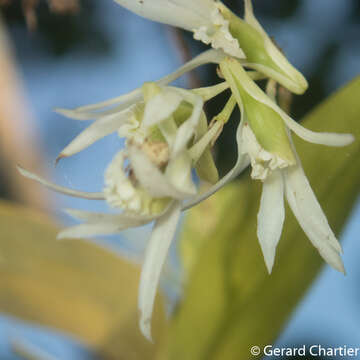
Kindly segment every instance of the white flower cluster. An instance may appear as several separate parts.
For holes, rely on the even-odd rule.
[[[119,4],[144,17],[193,31],[194,37],[213,47],[168,76],[153,83],[146,83],[141,87],[127,94],[101,103],[89,105],[72,110],[58,109],[63,115],[80,120],[90,119],[95,121],[74,139],[60,154],[59,159],[74,155],[105,136],[114,132],[125,138],[125,147],[115,155],[104,175],[104,190],[99,193],[87,193],[55,185],[21,168],[22,174],[64,194],[92,199],[103,199],[112,207],[122,211],[111,214],[95,213],[71,209],[68,213],[84,223],[63,230],[58,238],[76,238],[117,233],[124,229],[155,222],[147,247],[141,276],[139,293],[140,327],[146,338],[151,339],[151,315],[162,268],[182,210],[186,210],[208,197],[234,178],[251,163],[252,169],[251,178],[263,181],[263,189],[258,217],[258,235],[267,268],[271,272],[274,262],[276,247],[281,235],[285,216],[284,197],[288,202],[301,227],[326,261],[341,272],[345,271],[340,257],[341,247],[334,235],[304,173],[291,138],[291,131],[309,142],[331,146],[344,146],[354,141],[351,134],[316,133],[302,127],[287,115],[276,103],[276,96],[264,92],[254,81],[269,78],[269,84],[280,84],[295,93],[303,93],[307,87],[307,82],[299,72],[293,68],[272,42],[254,16],[251,1],[245,0],[245,17],[241,20],[217,0],[116,0]],[[238,157],[233,169],[220,180],[211,153],[211,147],[229,119],[237,103],[240,109],[241,117],[236,135]],[[172,87],[168,84],[186,72],[208,63],[219,63],[219,74],[225,81],[211,87],[188,90]],[[203,108],[205,102],[230,87],[231,95],[223,110],[215,117],[209,127]],[[213,184],[201,193],[193,178],[194,169],[199,180]]]

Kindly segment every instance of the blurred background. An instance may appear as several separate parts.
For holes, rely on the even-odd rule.
[[[72,0],[36,1],[0,0],[1,10],[9,37],[9,47],[13,52],[9,67],[4,59],[10,53],[0,53],[0,84],[1,94],[0,105],[6,108],[12,93],[17,93],[19,103],[10,110],[13,121],[11,125],[0,117],[0,197],[26,203],[52,213],[59,223],[68,225],[73,222],[59,211],[67,207],[101,211],[108,211],[105,204],[57,195],[22,179],[11,168],[17,162],[44,175],[63,185],[86,191],[101,191],[104,169],[122,144],[116,135],[108,136],[80,154],[62,161],[55,167],[54,160],[60,152],[87,124],[83,122],[67,119],[51,111],[55,107],[70,108],[107,99],[127,92],[139,86],[145,81],[155,80],[175,70],[180,64],[205,48],[191,39],[191,35],[141,18],[123,9],[111,0]],[[254,0],[255,11],[265,28],[283,50],[293,64],[305,74],[311,85],[305,96],[293,98],[292,115],[298,120],[330,94],[360,73],[360,2],[356,0],[278,0],[274,1]],[[360,205],[355,210],[342,236],[347,273],[345,277],[326,266],[298,308],[278,341],[279,346],[311,344],[360,346],[360,268],[359,261]],[[93,355],[77,340],[49,329],[23,323],[3,314],[0,319],[0,359],[21,359],[11,352],[10,341],[14,337],[26,340],[61,359],[90,359]],[[99,243],[138,261],[144,242],[146,229],[127,231],[126,238],[110,238]],[[234,149],[228,140],[234,130],[229,127],[222,136],[216,150],[216,157],[223,159],[220,171],[225,172],[234,161]],[[215,84],[214,67],[209,66],[179,80],[177,84],[187,87]],[[220,108],[221,97],[210,103],[207,110],[210,115]],[[242,12],[242,1],[223,1],[237,12]]]

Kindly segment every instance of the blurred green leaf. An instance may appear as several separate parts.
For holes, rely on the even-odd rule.
[[[190,276],[183,301],[175,314],[169,334],[169,340],[160,355],[160,359],[181,360],[186,359],[203,360],[248,359],[253,357],[250,353],[251,346],[256,345],[261,347],[274,341],[294,308],[316,276],[323,264],[323,260],[299,227],[289,208],[286,212],[286,223],[278,249],[272,276],[267,274],[256,236],[256,217],[259,205],[261,184],[250,180],[248,171],[237,181],[191,211],[187,216],[181,242],[186,266],[191,266]],[[356,200],[360,179],[360,150],[359,141],[345,148],[329,148],[311,144],[295,138],[296,146],[311,184],[335,232],[339,234]],[[358,140],[360,133],[360,77],[319,106],[303,121],[303,125],[314,130],[345,132],[354,133]]]
[[[135,360],[153,359],[157,347],[145,340],[138,329],[137,299],[139,271],[138,267],[121,259],[114,254],[94,244],[80,240],[56,241],[56,234],[58,230],[45,216],[31,210],[0,201],[0,310],[10,315],[65,331],[74,335],[82,340],[99,353],[101,358]],[[165,325],[165,318],[161,301],[157,301],[153,325],[154,339],[162,337]]]

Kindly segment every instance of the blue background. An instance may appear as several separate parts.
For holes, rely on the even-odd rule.
[[[55,181],[64,185],[90,191],[98,191],[102,186],[102,175],[105,167],[122,144],[116,136],[111,135],[78,155],[63,161],[54,169],[53,162],[57,155],[68,142],[85,127],[85,123],[67,119],[53,112],[52,107],[74,107],[103,100],[126,92],[149,80],[154,80],[176,69],[181,63],[167,28],[130,14],[110,0],[97,2],[95,19],[111,43],[111,50],[100,54],[91,51],[91,41],[78,45],[61,57],[55,57],[43,49],[41,38],[27,34],[23,27],[15,26],[11,28],[18,63],[34,117],[34,126],[39,134],[47,168]],[[278,341],[278,345],[313,343],[336,345],[360,346],[360,267],[358,259],[360,252],[360,208],[358,205],[343,233],[344,259],[348,275],[344,277],[327,266],[298,308]],[[306,75],[311,71],[312,65],[323,49],[336,38],[341,45],[338,54],[326,80],[328,94],[360,73],[360,46],[353,39],[360,39],[359,27],[351,26],[344,28],[344,21],[352,10],[350,2],[343,0],[303,0],[295,16],[286,20],[278,20],[265,23],[265,28],[269,29],[292,62]],[[2,315],[0,325],[0,359],[17,359],[10,351],[9,339],[16,337],[29,341],[61,359],[88,359],[90,355],[76,340],[48,329],[31,326]],[[55,214],[68,224],[71,220],[61,215],[58,209],[69,207],[103,210],[107,207],[100,203],[49,194],[56,204]],[[126,249],[137,253],[139,249]],[[114,244],[110,239],[107,244]],[[184,80],[178,83],[184,85]]]

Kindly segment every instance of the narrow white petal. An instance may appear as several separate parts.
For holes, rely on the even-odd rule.
[[[63,108],[56,107],[58,108],[54,108],[53,111],[66,117],[71,119],[82,120],[89,120],[97,118],[99,115],[98,113],[84,112],[78,112],[75,110]]]
[[[83,131],[62,150],[58,158],[68,157],[73,155],[83,150],[102,138],[116,131],[123,125],[129,122],[130,119],[133,114],[132,107],[116,114],[108,115],[97,120]]]
[[[130,0],[115,0],[117,3],[138,15],[154,21],[185,29],[191,31],[191,30],[200,26],[204,26],[209,24],[211,20],[211,14],[214,8],[213,2],[210,0],[200,0],[192,1],[190,5],[189,0],[144,0],[140,1]]]
[[[164,210],[164,211],[159,214],[153,215],[141,215],[125,212],[115,214],[91,212],[75,209],[65,209],[66,213],[75,218],[81,220],[86,221],[86,223],[70,227],[63,230],[57,236],[58,239],[73,238],[82,238],[100,235],[106,235],[115,234],[129,228],[141,226],[149,223],[159,218],[168,210],[171,205]]]
[[[128,93],[111,99],[109,99],[98,103],[82,106],[69,111],[71,111],[78,114],[87,112],[100,110],[114,105],[121,105],[125,108],[141,100],[142,100],[142,88],[136,88]],[[61,109],[63,114],[64,109]],[[68,116],[72,118],[74,116]],[[68,113],[69,115],[72,113]],[[98,113],[94,113],[95,115]],[[59,111],[59,109],[56,110]]]
[[[88,223],[72,226],[60,231],[57,236],[57,239],[61,240],[62,239],[75,239],[98,236],[99,235],[110,235],[118,233],[125,229],[126,229],[132,226],[126,226],[123,224],[120,225],[108,223],[102,224],[90,223]],[[141,224],[137,225],[140,226]]]
[[[156,293],[158,287],[160,276],[170,245],[175,234],[176,228],[181,212],[181,204],[177,201],[163,216],[156,221],[146,250],[145,259],[142,269],[140,281],[138,304],[141,315],[140,316],[140,328],[145,337],[151,341],[151,319]]]
[[[54,108],[54,111],[68,118],[83,121],[90,120],[94,120],[123,111],[135,103],[134,100],[130,102],[126,102],[122,104],[108,108],[101,109],[98,111],[84,111],[74,110],[62,108]],[[140,91],[137,102],[141,102],[142,99]]]
[[[156,215],[140,215],[126,212],[118,213],[105,213],[93,212],[85,211],[77,209],[64,209],[64,212],[73,217],[79,220],[95,223],[111,223],[118,224],[131,223],[136,224],[137,222],[141,223],[142,222],[150,222],[156,219],[162,215],[165,211],[160,214]]]
[[[211,86],[193,89],[191,91],[196,94],[201,96],[202,97],[204,102],[208,101],[209,100],[218,95],[224,91],[229,88],[229,84],[225,81],[224,82]]]
[[[174,144],[171,150],[171,157],[176,157],[180,152],[184,150],[188,142],[195,133],[197,127],[201,117],[203,105],[203,101],[200,96],[181,89],[176,89],[175,91],[182,95],[185,101],[186,101],[193,105],[193,110],[191,115],[179,128],[175,139]]]
[[[136,88],[129,93],[97,103],[83,106],[71,110],[69,109],[57,108],[54,110],[67,117],[74,119],[83,120],[96,119],[102,116],[112,114],[121,111],[138,102],[143,100],[142,88]],[[218,63],[226,56],[223,52],[219,50],[210,49],[195,57],[172,73],[155,82],[159,85],[166,85],[172,82],[186,73],[202,65],[210,63]],[[112,106],[116,106],[107,110],[106,109]]]
[[[344,272],[343,264],[339,253],[342,252],[341,246],[332,231],[329,225],[325,215],[322,210],[303,171],[300,161],[298,161],[298,165],[288,168],[284,170],[285,188],[286,197],[289,204],[300,225],[305,233],[324,259],[332,266],[339,271]]]
[[[351,134],[345,134],[321,132],[314,132],[302,126],[286,115],[283,118],[287,126],[293,131],[300,137],[306,141],[313,143],[318,144],[337,147],[341,147],[346,146],[350,144],[354,141],[354,136]]]
[[[142,123],[143,126],[148,127],[155,125],[165,120],[174,113],[180,104],[183,99],[179,93],[172,91],[168,89],[165,89],[155,96],[148,101],[145,107],[144,116]]]
[[[209,63],[213,63],[217,64],[224,59],[226,55],[220,50],[209,49],[209,50],[203,52],[182,66],[174,72],[168,75],[157,81],[158,85],[166,85],[172,82],[186,73],[198,67]]]
[[[196,187],[192,179],[192,160],[190,156],[187,152],[182,152],[175,158],[171,159],[167,166],[165,173],[165,176],[174,187],[183,191],[190,194],[195,195],[197,191]]]
[[[129,148],[129,154],[130,162],[134,171],[136,177],[140,183],[148,192],[152,197],[158,198],[169,197],[180,200],[188,197],[193,195],[177,189],[172,185],[164,174],[158,169],[156,165],[152,163],[145,153],[136,146],[132,144]]]
[[[258,214],[258,218],[257,233],[264,257],[268,272],[271,273],[274,262],[276,252],[276,248],[281,236],[285,216],[284,201],[284,182],[280,170],[275,171],[267,177],[263,184],[260,207]]]
[[[112,222],[102,222],[86,223],[66,228],[58,233],[57,239],[82,238],[91,237],[101,235],[109,235],[116,234],[128,228],[141,226],[146,224],[150,221],[139,220],[120,223]]]
[[[48,188],[52,190],[66,195],[93,200],[105,200],[104,194],[101,192],[84,192],[57,185],[46,180],[40,177],[33,173],[26,170],[19,166],[17,166],[18,171],[24,176],[28,178],[36,181]]]

